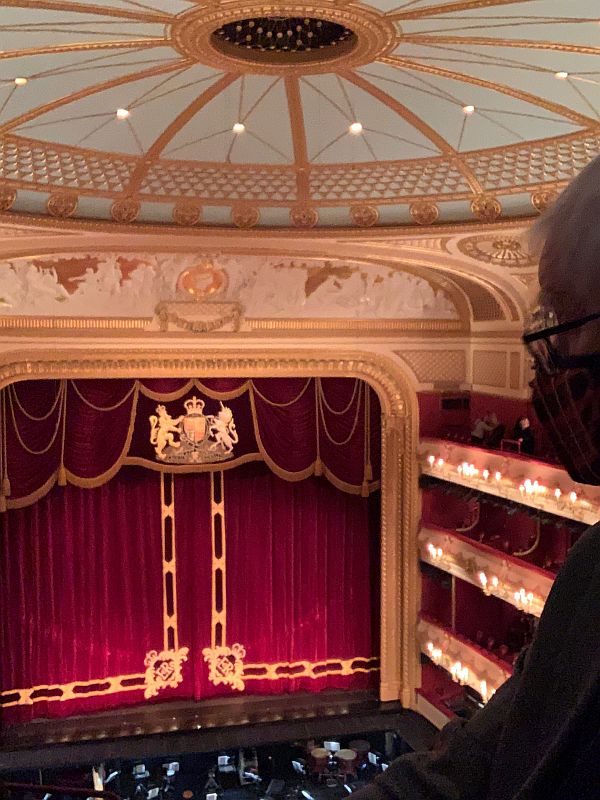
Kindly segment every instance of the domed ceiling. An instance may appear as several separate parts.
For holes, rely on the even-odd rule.
[[[362,3],[330,0],[281,3],[175,0],[2,0],[0,15],[0,210],[127,223],[296,228],[417,224],[532,215],[551,201],[557,189],[598,153],[600,140],[599,0],[371,0]]]

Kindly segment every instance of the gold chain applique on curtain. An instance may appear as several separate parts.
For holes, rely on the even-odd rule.
[[[188,647],[179,648],[177,615],[176,546],[174,478],[173,473],[160,473],[161,508],[162,573],[163,593],[163,650],[152,650],[147,653],[144,663],[146,667],[144,697],[148,699],[155,696],[164,688],[174,688],[182,682],[183,662],[187,661],[189,651]]]
[[[244,669],[243,660],[246,654],[245,647],[238,643],[228,646],[226,635],[227,602],[226,589],[226,536],[224,478],[224,471],[210,472],[211,508],[212,585],[211,598],[211,647],[203,649],[202,654],[209,667],[209,680],[215,685],[227,685],[236,690],[244,691],[243,675]]]

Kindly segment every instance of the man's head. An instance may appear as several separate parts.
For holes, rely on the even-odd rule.
[[[533,228],[532,237],[540,252],[539,280],[540,288],[539,330],[526,333],[525,340],[534,356],[535,378],[532,384],[534,407],[561,460],[573,478],[583,483],[600,484],[600,159],[596,158],[563,192],[552,208],[543,215]]]

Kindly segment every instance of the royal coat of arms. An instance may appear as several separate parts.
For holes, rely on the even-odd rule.
[[[220,402],[220,408],[216,415],[204,415],[205,401],[194,396],[183,403],[186,413],[174,419],[169,414],[164,405],[157,405],[155,415],[150,415],[150,442],[154,447],[157,458],[163,462],[181,464],[208,463],[225,460],[233,457],[233,447],[239,440],[231,409]]]

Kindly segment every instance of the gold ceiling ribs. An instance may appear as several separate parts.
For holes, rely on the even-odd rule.
[[[78,91],[36,107],[0,125],[0,135],[5,133],[48,112],[98,93],[134,81],[163,74],[180,69],[185,65],[192,62],[188,59],[180,59],[165,65],[160,65],[124,75],[86,87]]]
[[[51,45],[26,49],[0,52],[0,60],[19,58],[49,54],[56,55],[72,52],[83,51],[91,51],[109,49],[142,49],[169,45],[168,39],[154,37],[126,40],[110,40],[57,45]]]
[[[285,80],[285,87],[290,117],[296,173],[297,193],[298,201],[307,201],[309,194],[308,158],[306,135],[299,82],[297,77],[287,76]]]
[[[534,95],[530,93],[513,87],[479,78],[465,73],[425,64],[398,56],[382,56],[379,61],[390,66],[407,69],[447,78],[461,82],[474,85],[501,93],[544,109],[558,116],[564,117],[572,122],[585,128],[597,127],[597,120],[587,116],[561,105]]]
[[[522,3],[524,0],[459,0],[458,2],[454,2],[438,5],[433,5],[411,10],[412,11],[393,10],[387,16],[395,20],[410,20],[448,14],[455,12],[487,8],[518,3]]]
[[[189,123],[198,112],[236,80],[240,77],[231,73],[227,73],[219,79],[201,94],[174,119],[163,131],[148,149],[145,155],[137,164],[132,174],[129,184],[122,193],[129,195],[137,192],[151,164],[160,157],[163,150],[182,128]]]
[[[507,39],[496,37],[472,36],[434,35],[415,33],[407,33],[402,36],[402,41],[417,44],[453,45],[476,46],[484,46],[518,48],[533,50],[547,50],[596,56],[600,55],[600,48],[586,45],[579,45],[541,40]]]
[[[379,88],[356,73],[348,72],[340,75],[344,78],[377,99],[403,118],[407,122],[433,143],[444,154],[452,158],[456,167],[461,173],[474,193],[479,194],[483,193],[482,187],[470,167],[462,162],[457,152],[443,137],[403,104]],[[381,59],[384,63],[387,59]]]
[[[71,12],[135,20],[142,22],[150,22],[167,23],[172,20],[172,16],[165,13],[136,11],[125,9],[118,9],[106,5],[102,6],[91,4],[84,4],[67,0],[1,0],[1,7],[11,7]]]

